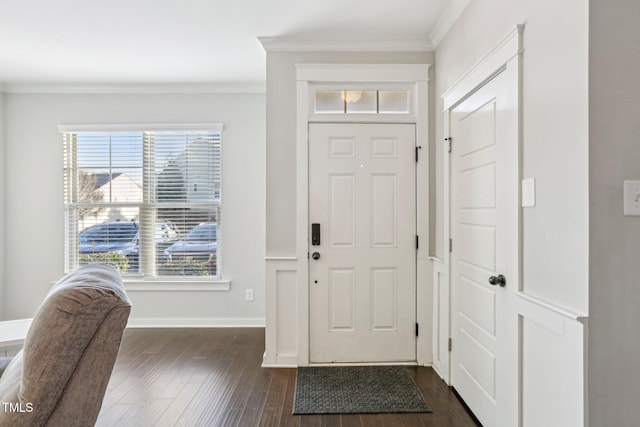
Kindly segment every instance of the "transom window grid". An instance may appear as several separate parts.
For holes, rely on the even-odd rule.
[[[161,276],[201,278],[220,277],[218,258],[221,217],[221,133],[217,131],[194,131],[172,130],[167,131],[115,132],[63,132],[64,149],[65,227],[66,238],[65,263],[68,272],[87,262],[101,262],[113,265],[124,274],[152,278]]]
[[[316,90],[314,93],[314,100],[313,111],[317,114],[406,114],[410,113],[410,91],[406,90],[368,90],[370,89],[356,90]]]

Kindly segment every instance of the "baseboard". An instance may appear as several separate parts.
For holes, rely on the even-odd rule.
[[[275,363],[265,363],[266,353],[263,357],[263,362],[261,366],[264,368],[298,368],[298,364],[297,355],[293,354],[281,355],[277,355]],[[418,364],[415,362],[390,362],[386,363],[374,363],[376,365],[391,365],[414,366],[429,368],[433,368],[433,364]],[[321,364],[310,364],[310,366],[369,366],[373,363],[328,363]]]
[[[275,363],[268,363],[264,360],[266,360],[266,351],[263,355],[263,362],[261,366],[264,368],[298,368],[298,358],[297,354],[285,354],[277,355]]]
[[[440,365],[442,364],[434,363],[432,366],[433,369],[438,376],[439,376],[446,384],[447,382],[444,375],[444,366]]]
[[[130,318],[126,328],[220,328],[249,327],[265,327],[265,318]]]

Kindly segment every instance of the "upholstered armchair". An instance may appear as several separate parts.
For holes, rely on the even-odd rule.
[[[0,361],[0,402],[0,427],[71,426],[91,426],[95,424],[118,352],[131,307],[119,274],[113,268],[102,265],[92,264],[81,268],[67,275],[55,284],[38,310],[28,331],[23,348],[4,370]]]

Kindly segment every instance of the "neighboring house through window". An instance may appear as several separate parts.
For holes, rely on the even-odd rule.
[[[129,126],[80,126],[61,126],[64,145],[64,159],[66,270],[71,272],[80,265],[92,262],[108,263],[117,267],[122,273],[150,278],[162,276],[185,276],[220,277],[219,240],[221,217],[221,125],[174,125],[133,128]]]

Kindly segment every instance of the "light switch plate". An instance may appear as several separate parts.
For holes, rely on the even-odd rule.
[[[535,207],[535,178],[531,178],[527,179],[522,179],[522,207]]]
[[[626,180],[623,182],[624,200],[624,216],[640,216],[640,180]]]

